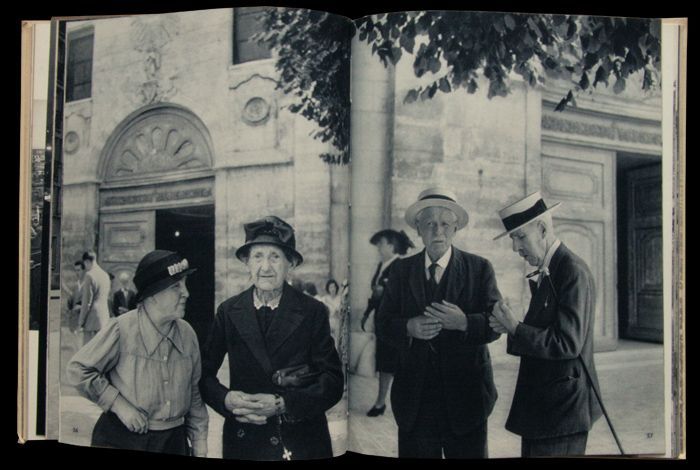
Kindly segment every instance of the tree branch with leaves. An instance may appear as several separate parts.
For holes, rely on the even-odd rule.
[[[576,93],[592,90],[601,83],[608,87],[613,80],[613,92],[621,93],[631,75],[642,72],[642,90],[651,90],[659,85],[660,53],[660,20],[564,15],[442,11],[385,13],[355,20],[357,39],[370,45],[373,52],[385,66],[396,65],[405,54],[413,57],[413,70],[417,78],[433,74],[431,82],[408,90],[404,103],[433,98],[437,92],[450,93],[462,89],[471,94],[478,90],[481,76],[488,81],[488,97],[505,97],[511,92],[511,76],[518,75],[530,86],[544,85],[549,78],[572,84],[555,109],[562,112],[568,104],[575,104]],[[350,40],[354,30],[347,20],[326,13],[304,10],[273,9],[265,19],[263,39],[278,52],[277,69],[281,76],[280,88],[301,100],[289,109],[298,113],[320,126],[315,137],[333,145],[338,153],[321,155],[325,161],[348,163],[349,122]]]

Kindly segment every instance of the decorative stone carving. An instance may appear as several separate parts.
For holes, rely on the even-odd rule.
[[[69,131],[64,138],[63,148],[64,152],[68,154],[72,154],[76,152],[80,145],[80,138],[77,132],[73,131]]]
[[[542,129],[549,130],[565,133],[601,138],[618,141],[661,146],[662,144],[662,135],[658,133],[645,132],[632,129],[625,129],[617,127],[615,123],[607,124],[596,124],[560,118],[550,115],[542,115]]]
[[[116,196],[110,196],[106,198],[103,203],[104,207],[121,206],[125,206],[139,204],[147,204],[171,201],[178,201],[195,199],[212,198],[212,191],[210,187],[204,188],[197,188],[168,191],[160,191],[143,194],[132,194]]]
[[[270,104],[264,99],[260,97],[253,97],[247,101],[243,108],[242,117],[243,121],[250,125],[257,125],[264,124],[268,119],[270,115]]]
[[[153,110],[140,116],[123,131],[114,145],[108,160],[105,175],[105,181],[127,178],[136,178],[173,171],[180,171],[211,167],[211,157],[208,146],[202,133],[185,113],[171,108]]]
[[[136,102],[145,105],[169,100],[177,91],[174,82],[176,75],[164,76],[162,69],[162,60],[165,50],[177,31],[177,21],[175,16],[167,15],[146,15],[134,18],[132,22],[132,28],[134,32],[132,36],[132,42],[134,49],[140,53],[143,75],[143,80],[129,84]]]
[[[90,143],[90,134],[92,111],[92,100],[80,100],[82,101],[66,103],[64,114],[64,134],[63,151],[68,154],[73,154],[77,153],[82,149],[89,147]]]

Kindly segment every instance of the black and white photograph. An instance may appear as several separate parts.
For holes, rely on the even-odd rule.
[[[350,339],[350,451],[399,458],[482,458],[665,453],[668,429],[665,414],[662,200],[662,98],[660,85],[660,24],[657,20],[474,12],[426,11],[378,15],[360,19],[353,43],[352,147],[352,315]],[[407,249],[401,237],[408,237],[415,246]]]
[[[685,457],[684,251],[684,154],[685,78],[685,27],[662,19],[557,14],[443,10],[395,11],[354,17],[305,8],[254,6],[161,13],[65,18],[52,20],[47,133],[47,157],[53,169],[48,205],[49,267],[47,407],[58,411],[47,425],[61,444],[207,458],[258,461],[319,460],[350,454],[397,459],[506,459],[550,457]]]
[[[61,274],[62,282],[60,442],[206,457],[257,460],[320,459],[345,453],[347,436],[346,320],[349,309],[349,167],[331,143],[315,137],[318,131],[308,119],[289,110],[315,95],[287,93],[280,85],[271,48],[255,38],[256,34],[295,28],[295,11],[276,10],[266,17],[264,8],[238,8],[67,22],[61,237]],[[347,45],[336,53],[349,56],[349,20],[342,19],[335,31],[308,43],[304,53],[317,58],[325,40]],[[345,81],[324,92],[328,99],[348,103],[349,67],[344,67]],[[330,16],[326,13],[303,11],[313,20]],[[264,20],[277,25],[263,30]]]

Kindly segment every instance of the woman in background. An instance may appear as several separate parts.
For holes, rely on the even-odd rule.
[[[385,229],[374,234],[370,239],[370,243],[376,246],[381,260],[378,265],[371,282],[372,292],[361,322],[361,329],[365,332],[365,325],[372,312],[376,312],[381,302],[392,264],[402,255],[406,254],[408,248],[414,248],[413,244],[404,231],[398,231],[390,229]],[[383,414],[386,408],[385,400],[393,379],[393,375],[396,369],[398,358],[398,351],[392,346],[376,338],[376,369],[379,373],[379,384],[377,397],[373,406],[366,414],[370,417],[375,417]]]

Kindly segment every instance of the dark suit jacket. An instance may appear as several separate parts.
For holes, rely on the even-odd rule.
[[[493,268],[487,259],[453,248],[452,256],[445,272],[447,276],[444,299],[459,306],[467,316],[467,332],[443,330],[433,341],[439,341],[442,379],[453,433],[464,434],[485,422],[492,410],[497,397],[487,344],[500,336],[488,327],[487,315],[501,296],[498,290]],[[419,407],[422,388],[430,384],[424,384],[430,351],[428,342],[412,338],[407,335],[406,325],[409,318],[424,314],[426,305],[424,252],[394,262],[376,319],[378,337],[389,342],[399,349],[399,363],[391,391],[392,406],[397,423],[402,431],[410,432],[415,422]]]
[[[521,356],[520,367],[512,405],[506,425],[507,429],[526,438],[533,439],[563,436],[590,430],[595,420],[600,417],[601,411],[577,357],[581,355],[594,381],[594,387],[598,387],[597,376],[593,359],[593,347],[595,304],[595,294],[593,278],[585,262],[561,244],[551,259],[549,267],[551,283],[545,278],[534,292],[524,321],[517,328],[514,336],[508,338],[508,353]]]
[[[112,307],[112,311],[115,317],[123,314],[119,312],[119,307],[125,307],[129,311],[136,308],[135,294],[132,290],[128,290],[128,294],[126,299],[124,293],[121,289],[114,293],[113,298]]]
[[[291,451],[293,460],[332,457],[331,443],[325,412],[341,399],[345,387],[341,363],[330,333],[327,307],[319,301],[285,284],[281,300],[266,335],[262,335],[255,313],[252,287],[222,303],[218,309],[213,326],[203,351],[201,390],[206,403],[226,418],[223,433],[223,458],[259,460],[280,460],[282,456],[282,444]],[[248,393],[277,393],[284,398],[288,417],[299,422],[284,422],[281,427],[282,442],[275,441],[279,436],[275,417],[269,418],[267,426],[239,423],[225,407],[224,400],[229,390],[238,390]],[[308,363],[320,373],[313,383],[297,389],[283,389],[272,383],[272,376],[275,370]],[[217,380],[217,373],[226,354],[228,354],[230,381],[228,388]]]

